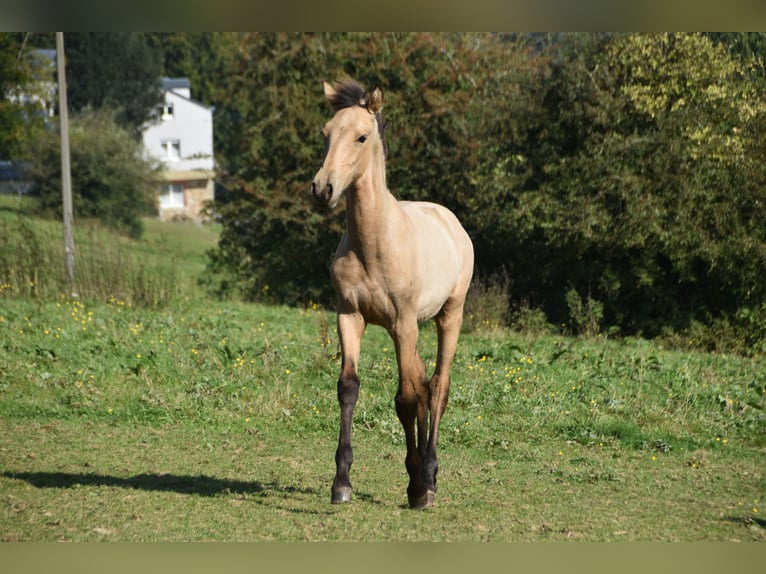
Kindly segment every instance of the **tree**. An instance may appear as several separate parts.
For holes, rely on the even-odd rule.
[[[565,286],[573,286],[581,295],[603,300],[608,320],[627,331],[654,335],[666,328],[685,329],[695,320],[709,325],[717,318],[734,316],[741,307],[760,306],[766,299],[760,279],[766,271],[766,227],[761,206],[765,204],[761,130],[766,109],[743,64],[701,34],[629,34],[597,39],[586,52],[577,51],[555,68],[544,104],[548,115],[540,131],[545,141],[533,170],[541,175],[532,193],[525,192],[520,211],[534,213],[528,236],[543,265],[538,286],[553,318],[566,318]]]
[[[70,126],[72,187],[75,218],[93,218],[135,237],[141,236],[142,230],[141,216],[156,211],[155,185],[159,172],[159,167],[143,157],[141,146],[130,132],[118,125],[113,110],[86,110],[72,117]],[[52,129],[30,144],[26,154],[30,159],[29,174],[33,181],[33,192],[40,195],[42,208],[60,218],[61,208],[60,148],[58,131]]]
[[[473,175],[495,142],[484,142],[474,123],[489,136],[497,135],[489,118],[497,110],[527,111],[529,102],[519,85],[519,76],[532,77],[533,66],[523,73],[489,73],[503,66],[513,69],[523,58],[510,56],[516,47],[499,36],[486,34],[257,34],[243,36],[236,67],[231,71],[227,103],[220,113],[231,118],[227,136],[217,151],[223,158],[227,187],[240,192],[239,199],[217,208],[224,226],[218,250],[213,253],[213,267],[219,274],[218,287],[223,290],[235,285],[250,298],[262,298],[264,290],[281,301],[332,300],[327,268],[343,228],[343,213],[321,214],[315,211],[308,191],[314,174],[321,162],[322,141],[318,132],[331,113],[321,91],[321,81],[352,77],[369,89],[380,83],[384,93],[383,113],[389,126],[387,131],[389,188],[401,199],[428,199],[446,204],[468,222],[477,203]],[[477,227],[481,215],[472,216]]]
[[[48,79],[44,76],[46,71],[41,62],[29,57],[27,43],[27,34],[1,32],[0,37],[0,159],[19,159],[25,142],[34,138],[44,125],[44,109],[32,96],[44,97],[42,79]]]
[[[154,118],[158,113],[164,98],[160,80],[162,67],[159,53],[151,48],[144,33],[94,33],[67,33],[65,37],[67,64],[68,101],[72,111],[76,112],[89,108],[98,109],[104,107],[119,110],[115,118],[120,125],[129,129],[138,137],[142,126]]]
[[[217,155],[223,167],[229,201],[215,206],[224,226],[218,249],[212,253],[210,278],[220,292],[237,291],[252,299],[268,297],[288,303],[332,299],[326,270],[343,227],[342,208],[332,215],[314,212],[308,190],[322,157],[319,129],[331,114],[321,93],[321,81],[352,77],[369,88],[378,82],[383,87],[388,149],[388,185],[398,198],[436,200],[453,209],[465,224],[476,245],[478,276],[506,270],[512,280],[512,297],[542,307],[552,323],[584,318],[587,310],[625,333],[656,334],[727,323],[755,347],[766,344],[766,252],[764,134],[766,122],[758,60],[744,57],[704,34],[560,34],[540,36],[489,34],[256,34],[240,35],[226,62],[225,98],[216,106]],[[180,54],[188,48],[175,38],[173,44]]]
[[[760,32],[719,32],[706,34],[715,42],[720,43],[733,55],[750,64],[755,64],[761,75],[764,75],[764,67],[766,67],[766,33]]]

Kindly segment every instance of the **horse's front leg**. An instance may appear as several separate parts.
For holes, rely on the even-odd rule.
[[[360,353],[361,339],[366,326],[364,318],[359,313],[345,313],[339,312],[337,318],[338,332],[341,346],[342,360],[341,372],[337,385],[337,392],[340,409],[340,428],[338,445],[335,458],[336,464],[336,473],[332,486],[331,503],[336,504],[352,501],[352,488],[349,476],[349,472],[353,461],[353,453],[351,441],[353,412],[358,398],[360,383],[357,373],[357,369]]]

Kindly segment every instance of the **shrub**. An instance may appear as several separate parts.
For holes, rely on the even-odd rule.
[[[544,325],[542,312],[553,324],[568,322],[577,333],[592,337],[608,325],[624,334],[653,337],[666,332],[683,333],[695,324],[713,334],[728,322],[733,336],[746,336],[749,346],[761,344],[755,313],[766,301],[766,225],[764,219],[766,105],[761,97],[764,74],[701,34],[602,34],[553,36],[555,42],[525,43],[516,36],[497,34],[252,34],[243,38],[226,113],[235,128],[226,144],[228,183],[247,197],[219,210],[224,229],[212,269],[225,271],[218,285],[252,298],[267,296],[286,303],[331,299],[326,269],[341,233],[341,217],[325,218],[310,212],[307,189],[321,161],[321,142],[316,132],[330,114],[319,90],[319,80],[352,76],[368,87],[377,81],[383,86],[389,150],[387,174],[390,188],[400,199],[433,200],[450,207],[465,225],[476,249],[477,280],[465,329],[506,323],[509,319],[503,288],[480,279],[507,268],[514,273],[507,295],[512,301],[540,301],[540,313],[521,305],[512,320]]]
[[[481,330],[494,330],[508,325],[510,305],[510,294],[511,280],[506,271],[494,273],[488,276],[475,276],[473,280],[467,296],[464,313],[463,332],[471,332]]]
[[[96,218],[103,224],[126,233],[132,237],[139,237],[143,230],[140,216],[156,211],[155,198],[159,166],[143,157],[140,143],[127,131],[116,124],[114,111],[103,109],[86,111],[72,118],[70,129],[70,154],[74,218]],[[40,196],[42,209],[53,216],[61,217],[62,201],[60,166],[60,135],[58,130],[51,130],[29,145],[25,155],[29,158],[29,174],[33,182],[32,192]]]
[[[602,323],[604,316],[602,303],[593,299],[589,294],[584,300],[574,288],[570,288],[565,294],[565,298],[569,311],[570,322],[576,333],[590,338],[598,336],[601,332],[602,328]]]
[[[513,305],[509,317],[509,327],[524,334],[535,336],[554,333],[558,330],[549,322],[545,313],[541,308],[531,306],[528,299],[525,299]]]

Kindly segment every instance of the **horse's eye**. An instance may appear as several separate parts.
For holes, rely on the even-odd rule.
[[[366,141],[367,137],[367,135],[363,134],[358,137],[356,141],[359,143],[363,143]]]

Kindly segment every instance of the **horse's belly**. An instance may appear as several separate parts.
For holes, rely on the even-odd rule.
[[[455,278],[451,276],[441,275],[437,275],[430,282],[427,278],[419,295],[418,302],[418,321],[421,322],[436,316],[450,296],[454,288],[455,282]]]

